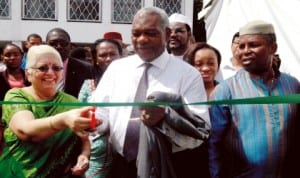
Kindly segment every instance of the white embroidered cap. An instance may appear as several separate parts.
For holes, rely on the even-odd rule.
[[[190,28],[192,28],[192,20],[188,17],[184,15],[178,13],[174,13],[169,17],[169,21],[170,23],[177,22],[184,23],[188,25],[189,25]]]

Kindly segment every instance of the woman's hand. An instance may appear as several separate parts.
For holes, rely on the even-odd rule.
[[[91,106],[87,106],[89,107],[78,108],[80,109],[75,109],[65,113],[67,118],[66,120],[65,118],[65,124],[71,129],[79,136],[81,137],[83,136],[85,137],[88,133],[88,131],[92,131],[96,128],[95,127],[101,124],[101,120],[94,119],[92,116],[91,112],[95,112],[95,107]]]
[[[88,156],[81,154],[80,156],[79,154],[76,165],[72,168],[71,167],[72,174],[77,175],[82,175],[89,167],[89,160]]]

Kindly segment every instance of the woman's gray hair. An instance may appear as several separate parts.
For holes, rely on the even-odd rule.
[[[60,55],[58,51],[54,48],[48,45],[38,45],[30,47],[30,48],[27,54],[27,59],[25,68],[28,69],[29,69],[35,66],[35,65],[43,55],[47,54],[51,54],[52,55],[57,59],[58,59],[60,65],[63,66],[63,63]]]
[[[160,17],[161,23],[161,24],[164,29],[169,27],[169,21],[167,13],[162,9],[157,7],[151,6],[149,7],[145,7],[137,11],[136,16],[135,14],[134,18],[138,18],[141,14],[145,13],[149,13],[149,14],[153,13],[158,15]]]

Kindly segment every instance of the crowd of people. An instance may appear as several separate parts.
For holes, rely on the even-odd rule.
[[[12,102],[17,104],[3,104],[0,108],[1,119],[0,130],[0,174],[2,178],[49,177],[124,178],[199,178],[229,178],[238,177],[253,178],[298,177],[296,162],[299,158],[299,147],[296,139],[300,131],[298,120],[300,108],[298,104],[291,103],[250,104],[244,103],[238,104],[230,103],[232,99],[281,96],[300,92],[300,82],[295,78],[280,71],[280,59],[277,53],[276,30],[270,22],[258,20],[248,22],[233,34],[231,49],[233,53],[228,65],[221,67],[222,58],[219,50],[212,45],[205,42],[196,42],[192,34],[192,20],[178,12],[168,16],[164,10],[156,7],[143,7],[135,14],[132,25],[130,46],[124,45],[120,32],[108,32],[89,46],[72,48],[71,37],[67,31],[61,28],[53,28],[47,33],[44,43],[37,33],[30,34],[22,48],[12,43],[6,44],[1,52],[0,81],[0,100]],[[190,105],[188,103],[205,102],[210,100],[223,100],[229,102],[225,104],[203,105]],[[83,106],[91,103],[124,103],[124,106]],[[79,105],[65,105],[61,103],[78,103]],[[217,77],[219,71],[224,75]]]

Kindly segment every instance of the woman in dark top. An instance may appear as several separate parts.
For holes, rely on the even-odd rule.
[[[0,81],[1,85],[0,90],[0,100],[2,101],[7,91],[12,88],[21,88],[30,84],[26,79],[24,70],[21,69],[21,62],[23,53],[21,49],[21,48],[14,44],[10,43],[9,43],[4,46],[4,47],[1,54],[1,59],[6,66],[6,70],[0,72]],[[0,107],[0,116],[2,116],[2,107]]]
[[[22,55],[23,55],[21,48],[14,44],[10,43],[9,43],[4,46],[4,47],[1,53],[1,60],[6,67],[6,69],[5,70],[0,72],[0,85],[1,83],[0,92],[0,101],[3,101],[6,93],[9,89],[14,88],[21,88],[30,84],[26,79],[24,70],[22,69],[21,68]],[[2,107],[0,104],[0,155],[1,155],[4,145],[3,138],[2,134],[3,134],[4,125],[2,122]]]

